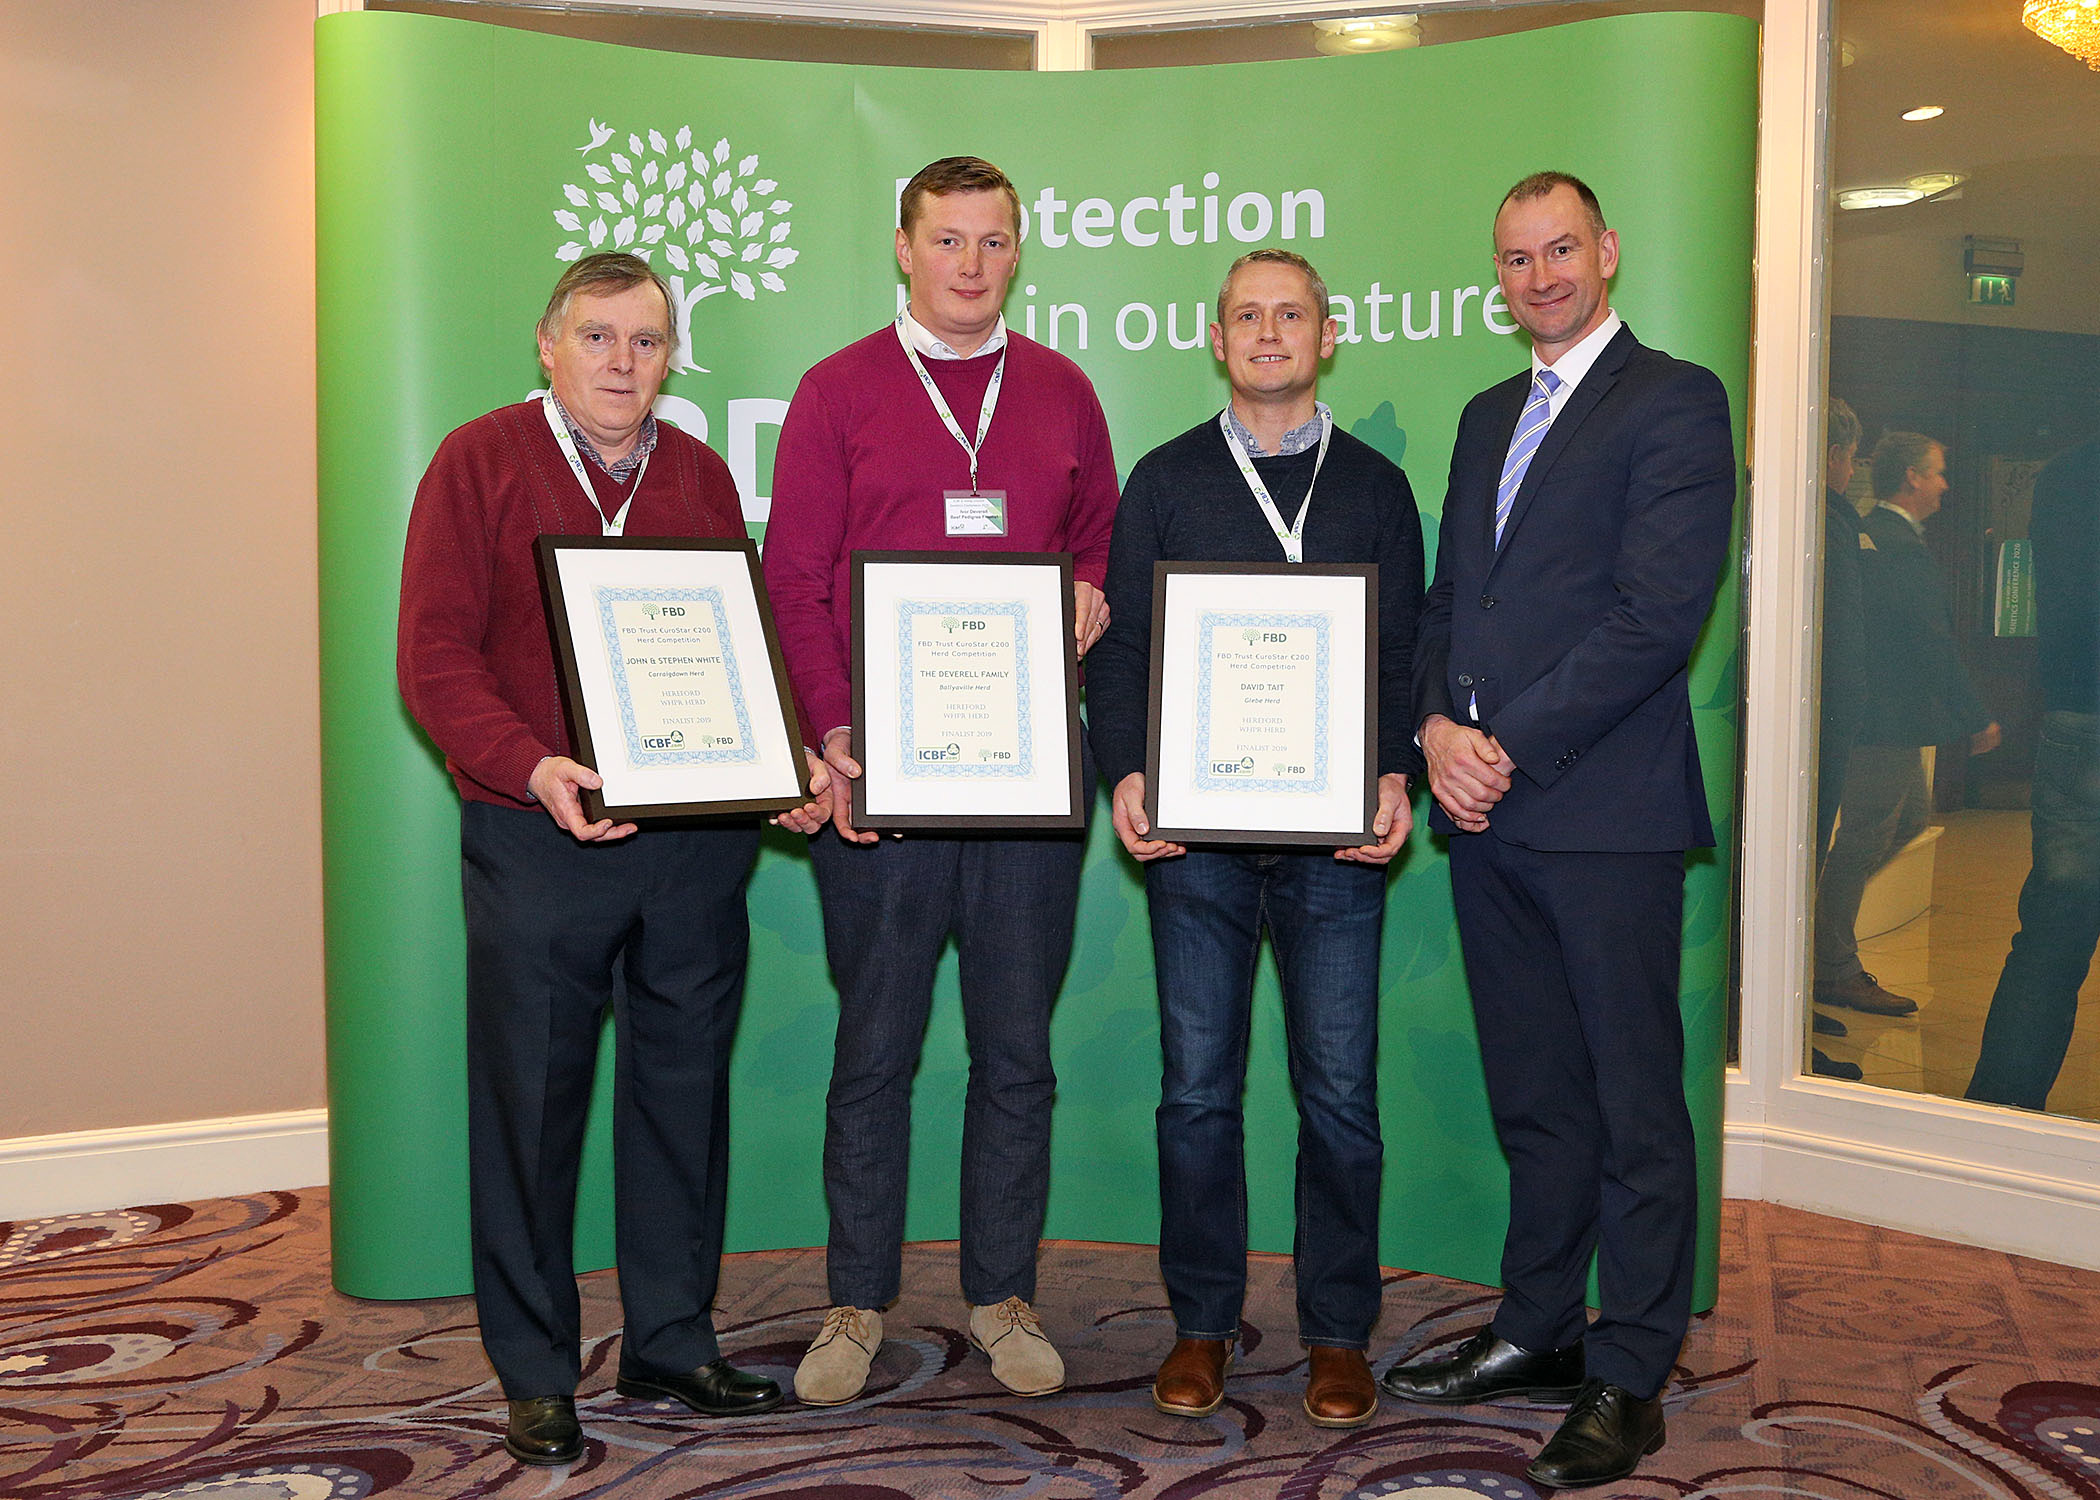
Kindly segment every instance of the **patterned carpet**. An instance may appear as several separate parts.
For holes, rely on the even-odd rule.
[[[1371,1426],[1343,1433],[1314,1429],[1300,1415],[1304,1355],[1292,1335],[1289,1263],[1257,1258],[1244,1347],[1225,1407],[1206,1421],[1165,1418],[1149,1405],[1149,1376],[1171,1333],[1148,1249],[1065,1242],[1044,1248],[1045,1320],[1067,1354],[1072,1384],[1060,1395],[1028,1402],[1000,1394],[964,1336],[951,1245],[914,1246],[869,1397],[850,1407],[715,1424],[610,1393],[619,1306],[610,1274],[585,1279],[587,1456],[569,1471],[523,1470],[501,1452],[502,1418],[465,1299],[375,1304],[338,1296],[326,1284],[326,1194],[317,1190],[0,1225],[0,1497],[351,1500],[355,1497],[801,1497],[805,1500],[896,1500],[900,1497],[1244,1497],[1534,1500],[1521,1471],[1558,1414],[1519,1403],[1454,1412],[1387,1403]],[[1635,1480],[1594,1493],[1624,1498],[1758,1496],[2100,1500],[2100,1276],[1752,1203],[1726,1205],[1722,1305],[1696,1325],[1668,1395],[1669,1444]],[[717,1318],[738,1361],[787,1378],[824,1305],[820,1254],[798,1250],[732,1257]],[[1375,1363],[1461,1336],[1494,1295],[1463,1283],[1391,1273]]]

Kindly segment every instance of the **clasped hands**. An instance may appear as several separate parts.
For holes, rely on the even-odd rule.
[[[1475,833],[1487,830],[1490,811],[1510,789],[1515,764],[1496,739],[1484,731],[1459,724],[1443,714],[1430,715],[1421,725],[1420,742],[1427,762],[1430,790],[1460,831]]]

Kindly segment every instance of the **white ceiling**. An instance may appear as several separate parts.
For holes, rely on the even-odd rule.
[[[1914,174],[1948,171],[1967,175],[1959,199],[1837,215],[1837,240],[1924,232],[2009,236],[2091,251],[2100,241],[2100,75],[2021,27],[2019,0],[1839,0],[1837,32],[1851,47],[1854,62],[1835,71],[1832,85],[1833,188],[1897,183]],[[1901,112],[1925,104],[1941,104],[1947,113],[1931,122],[1903,122]]]

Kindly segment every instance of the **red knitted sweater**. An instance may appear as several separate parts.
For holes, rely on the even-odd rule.
[[[772,510],[765,539],[765,577],[806,734],[814,741],[850,717],[851,555],[857,549],[1072,552],[1078,578],[1099,586],[1104,580],[1118,489],[1108,429],[1095,391],[1076,363],[1013,332],[997,410],[980,454],[979,484],[1008,492],[1006,537],[949,537],[942,491],[969,485],[969,459],[939,418],[889,325],[817,364],[803,378],[781,428],[775,461]],[[925,362],[964,431],[972,434],[997,355]]]
[[[536,400],[500,408],[457,429],[442,442],[418,489],[408,527],[403,566],[397,652],[398,681],[409,711],[440,749],[463,798],[513,807],[533,807],[525,792],[531,772],[543,756],[572,754],[533,551],[539,534],[599,534],[602,521],[582,494]],[[669,424],[660,423],[658,440],[625,523],[628,536],[739,536],[744,531],[738,495],[721,457]],[[629,492],[587,459],[585,464],[606,514],[615,515]]]

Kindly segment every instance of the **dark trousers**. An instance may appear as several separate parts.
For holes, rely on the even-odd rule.
[[[1649,1398],[1666,1382],[1688,1326],[1697,1217],[1696,1148],[1682,1086],[1684,1048],[1678,998],[1683,881],[1682,853],[1543,853],[1504,843],[1490,833],[1450,839],[1454,902],[1484,1060],[1489,1105],[1510,1170],[1511,1216],[1502,1265],[1505,1294],[1493,1326],[1500,1337],[1530,1350],[1584,1343],[1589,1374]],[[1600,1316],[1585,1328],[1585,1282],[1593,1249],[1599,1264]]]
[[[1281,980],[1290,1076],[1299,1110],[1294,1261],[1300,1338],[1307,1343],[1364,1349],[1378,1312],[1381,1290],[1377,1248],[1382,1152],[1377,1096],[1378,964],[1386,888],[1384,868],[1341,862],[1326,852],[1196,852],[1146,866],[1164,1061],[1157,1131],[1161,1186],[1160,1264],[1180,1338],[1237,1339],[1246,1281],[1247,1223],[1243,1112],[1253,988],[1263,928],[1271,935]]]
[[[1843,800],[1850,757],[1858,732],[1857,715],[1844,705],[1833,705],[1825,702],[1820,725],[1817,752],[1817,796],[1815,841],[1812,866],[1819,876],[1825,859],[1831,847],[1831,838]]]
[[[957,939],[963,1019],[970,1060],[961,1149],[960,1276],[963,1293],[973,1306],[1035,1296],[1035,1263],[1047,1201],[1051,1117],[1056,1082],[1049,1049],[1049,1019],[1070,956],[1083,844],[1078,836],[1029,838],[886,837],[871,846],[849,845],[826,831],[811,843],[829,960],[840,1003],[823,1164],[830,1219],[827,1266],[832,1303],[878,1309],[899,1296],[906,1202],[912,1087],[927,1024],[936,964],[951,932]]]
[[[2032,782],[2032,866],[2019,897],[2019,925],[1993,997],[1967,1099],[2044,1110],[2074,1033],[2079,996],[2100,939],[2100,716],[2054,709],[2044,715]]]
[[[572,1259],[576,1185],[602,1019],[613,1007],[616,1051],[614,1117],[616,1250],[625,1323],[622,1365],[686,1372],[720,1357],[712,1322],[725,1207],[730,1048],[741,1002],[748,936],[744,889],[758,847],[756,828],[646,831],[613,845],[580,845],[543,812],[464,803],[461,838],[468,958],[467,1040],[474,1286],[484,1345],[508,1398],[573,1394],[580,1375],[580,1313]]]

